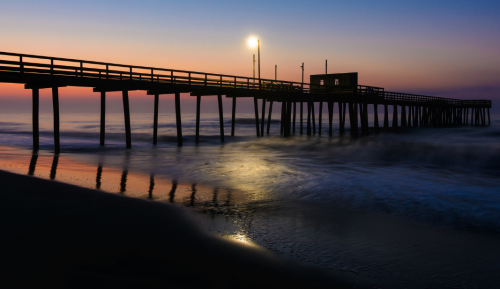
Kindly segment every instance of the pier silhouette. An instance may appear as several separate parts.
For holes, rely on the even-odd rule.
[[[220,141],[224,143],[224,133],[222,95],[232,99],[232,109],[231,136],[235,136],[236,102],[238,97],[252,97],[254,102],[256,134],[259,138],[264,135],[266,109],[266,103],[269,102],[267,125],[267,134],[269,134],[273,103],[278,102],[282,104],[280,133],[287,137],[296,132],[297,103],[300,111],[299,123],[300,133],[304,132],[303,115],[305,102],[307,113],[306,135],[321,134],[323,104],[326,103],[328,110],[329,136],[333,134],[332,128],[335,104],[338,106],[339,132],[342,136],[345,132],[346,111],[349,115],[350,133],[353,137],[369,134],[368,106],[373,104],[374,114],[374,132],[380,131],[378,109],[381,105],[384,110],[383,128],[452,126],[463,125],[490,125],[491,100],[463,100],[384,91],[384,88],[358,84],[358,73],[311,74],[309,83],[246,77],[230,75],[138,66],[24,54],[0,52],[0,56],[10,60],[0,59],[0,82],[25,84],[25,89],[32,89],[33,116],[33,151],[39,151],[39,89],[52,88],[54,126],[54,148],[56,153],[60,153],[59,126],[59,97],[58,88],[67,86],[90,87],[101,94],[100,144],[105,145],[105,108],[106,92],[121,91],[123,100],[126,147],[131,148],[131,130],[128,92],[138,90],[145,91],[154,98],[153,145],[158,143],[158,114],[159,96],[163,94],[174,94],[177,132],[177,145],[183,146],[182,135],[180,101],[181,93],[188,93],[197,98],[195,143],[199,143],[201,97],[217,95],[220,126]],[[319,112],[316,125],[315,103],[319,103]],[[389,119],[389,106],[393,107],[391,126]],[[258,100],[261,100],[261,113],[260,117]]]

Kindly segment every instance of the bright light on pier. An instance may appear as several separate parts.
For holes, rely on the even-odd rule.
[[[247,42],[249,47],[252,48],[253,48],[257,47],[258,43],[258,41],[256,37],[250,37]]]

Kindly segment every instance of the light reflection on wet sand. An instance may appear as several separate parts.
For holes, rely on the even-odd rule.
[[[57,155],[42,153],[29,155],[26,151],[17,150],[9,148],[1,148],[2,160],[0,164],[0,169],[20,174],[25,174],[45,179],[49,179],[92,189],[96,189],[111,193],[157,201],[175,203],[188,207],[194,207],[206,210],[215,209],[219,207],[227,207],[245,202],[246,198],[241,193],[236,197],[232,196],[231,190],[221,189],[198,184],[181,183],[176,180],[171,180],[152,174],[148,175],[131,171],[125,165],[121,171],[111,167],[104,167],[102,163],[95,166],[73,161],[63,155]]]

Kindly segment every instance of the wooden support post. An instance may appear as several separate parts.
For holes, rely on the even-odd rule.
[[[254,103],[255,119],[256,129],[256,133],[258,137],[260,136],[259,125],[259,120],[258,105],[258,101],[256,97],[254,97]]]
[[[318,124],[318,135],[321,135],[322,127],[322,115],[323,107],[323,103],[321,100],[319,106]]]
[[[130,117],[129,100],[128,95],[128,91],[124,90],[122,91],[122,95],[124,114],[125,129],[126,143],[126,148],[131,148],[131,134]]]
[[[175,92],[175,104],[176,118],[177,138],[177,142],[178,146],[182,146],[183,145],[182,134],[181,115],[180,100],[180,92]]]
[[[342,135],[345,133],[345,123],[346,107],[346,103],[340,103],[339,101],[339,134]]]
[[[105,119],[106,103],[105,98],[106,92],[102,91],[104,92],[101,92],[100,118],[100,145],[103,146],[105,145]]]
[[[153,126],[154,124],[153,131],[153,145],[157,145],[158,126],[158,114],[159,98],[159,94],[155,94],[154,99],[154,121]]]
[[[234,136],[235,134],[235,118],[236,102],[236,97],[233,97],[232,108],[232,123],[231,132],[231,136]]]
[[[262,99],[262,115],[261,129],[260,131],[262,137],[264,135],[265,119],[265,111],[266,103],[266,99]]]
[[[269,135],[270,130],[270,126],[271,122],[272,114],[273,101],[271,99],[270,103],[268,116],[267,129],[267,134]]]
[[[218,105],[219,113],[220,131],[220,139],[223,144],[224,142],[224,126],[223,113],[222,96],[220,93],[218,96]]]
[[[329,120],[329,136],[332,136],[333,134],[333,114],[334,102],[332,101],[328,101],[328,110],[329,116],[328,114]]]
[[[33,88],[32,91],[32,130],[33,140],[32,138],[33,144],[33,151],[36,152],[39,150],[39,89],[37,88]]]
[[[285,119],[284,121],[285,116],[284,118],[285,103],[283,102],[281,102],[281,112],[280,117],[281,115],[280,120],[280,134],[283,134],[284,132],[284,123]]]
[[[286,137],[290,136],[290,125],[291,107],[291,102],[287,101],[288,102],[283,102],[284,108],[285,106],[284,123],[284,136]]]
[[[355,125],[354,122],[354,116],[356,115],[357,118],[357,115],[354,108],[356,107],[356,104],[351,102],[349,103],[348,104],[349,108],[350,126],[351,132],[351,136],[355,137],[356,136],[355,133],[357,130],[355,130],[355,126],[357,129],[357,121]]]
[[[401,127],[406,127],[406,107],[403,105],[401,109]],[[410,125],[411,125],[411,121],[410,119],[411,115],[410,114],[408,118],[409,124]]]
[[[488,125],[491,125],[490,112],[490,108],[487,109],[488,113]]]
[[[368,105],[367,103],[363,103],[363,119],[365,131],[364,133],[367,135],[369,134],[369,130],[368,113]]]
[[[408,120],[407,125],[408,127],[412,127],[413,117],[413,106],[409,106],[408,109]]]
[[[389,128],[388,110],[388,106],[386,105],[384,105],[384,127],[385,129]]]
[[[418,127],[419,125],[420,109],[420,107],[414,106],[412,107],[413,121],[413,127]]]
[[[195,137],[195,143],[198,144],[199,142],[200,121],[201,103],[201,97],[200,95],[196,95],[197,99],[196,116],[196,120]]]
[[[300,134],[303,134],[303,102],[300,102]]]
[[[293,117],[292,132],[295,133],[296,123],[296,102],[293,102]]]
[[[60,139],[59,130],[60,126],[59,109],[59,108],[58,87],[52,87],[53,108],[53,117],[54,121],[53,125],[54,131],[54,149],[56,154],[60,154]]]
[[[394,105],[393,108],[393,121],[392,128],[397,128],[398,126],[398,110],[397,105]]]
[[[311,102],[308,102],[307,105],[308,112],[307,117],[307,135],[311,135]]]
[[[313,135],[317,134],[316,133],[316,129],[315,114],[315,112],[314,103],[313,101],[311,107],[312,123]]]
[[[378,110],[378,106],[375,102],[374,107],[374,126],[376,133],[379,133],[379,127]]]

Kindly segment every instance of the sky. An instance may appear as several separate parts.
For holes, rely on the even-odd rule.
[[[246,41],[250,35],[259,37],[261,45],[261,73],[263,78],[274,78],[274,67],[278,65],[278,79],[296,81],[301,79],[301,63],[305,63],[306,83],[310,74],[325,73],[324,62],[328,59],[328,72],[359,72],[359,84],[382,87],[392,91],[466,99],[492,99],[495,113],[500,112],[500,83],[500,1],[426,1],[210,1],[122,1],[89,0],[85,1],[1,0],[0,5],[0,51],[50,56],[246,76],[252,76],[252,54],[257,54],[257,50],[248,47]],[[99,95],[88,88],[63,88],[61,94],[61,109],[73,112],[90,112],[97,108]],[[0,84],[0,112],[27,111],[31,109],[30,92],[21,85]],[[147,112],[152,111],[152,99],[143,92],[133,92],[131,96],[136,111]],[[50,102],[50,90],[43,90],[41,103]],[[194,101],[184,98],[186,109],[193,110]],[[210,109],[216,110],[215,98],[209,98]],[[111,94],[110,99],[118,102],[119,94]]]

